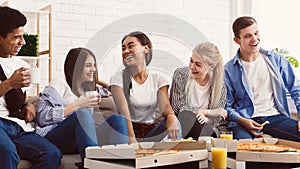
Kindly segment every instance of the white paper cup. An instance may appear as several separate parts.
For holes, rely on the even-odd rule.
[[[29,69],[30,75],[30,79],[31,83],[33,83],[37,84],[41,82],[41,69],[39,68],[31,68]]]
[[[97,96],[98,94],[98,92],[96,91],[86,91],[85,94],[85,96]]]
[[[98,96],[98,92],[96,91],[86,91],[85,94],[86,97],[90,96],[94,96],[94,97]],[[89,108],[89,110],[93,113],[94,112],[94,108]]]

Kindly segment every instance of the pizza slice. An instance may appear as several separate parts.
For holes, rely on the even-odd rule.
[[[255,152],[290,152],[297,151],[297,149],[289,146],[282,145],[278,145],[262,143],[241,143],[243,144],[238,144],[237,149],[237,151]]]

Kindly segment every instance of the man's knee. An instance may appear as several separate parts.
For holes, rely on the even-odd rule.
[[[16,148],[15,146],[8,146],[10,145],[2,146],[1,144],[0,149],[0,158],[2,162],[0,164],[4,163],[6,165],[4,166],[9,165],[14,165],[16,166],[19,161],[19,159]],[[1,167],[3,165],[0,165],[0,169]]]
[[[53,164],[59,163],[62,157],[62,153],[60,149],[59,150],[56,146],[52,145],[54,146],[49,146],[48,150],[44,153],[43,158],[43,159],[46,163]]]
[[[234,139],[252,139],[253,137],[244,127],[239,126],[230,128],[233,132],[233,135]]]

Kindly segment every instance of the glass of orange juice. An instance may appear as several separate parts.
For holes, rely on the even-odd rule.
[[[221,131],[220,138],[229,140],[233,140],[233,132],[231,131]]]
[[[212,157],[212,168],[215,169],[226,169],[227,165],[227,141],[224,139],[218,139],[218,144],[214,144],[211,149]]]

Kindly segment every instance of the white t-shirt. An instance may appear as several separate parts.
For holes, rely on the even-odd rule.
[[[11,76],[15,71],[16,70],[22,67],[27,68],[31,67],[26,63],[26,62],[21,59],[16,57],[8,58],[1,58],[0,56],[0,63],[7,78],[11,77]],[[31,125],[30,123],[25,123],[25,121],[17,118],[12,117],[8,117],[9,113],[9,112],[6,105],[5,99],[5,95],[4,94],[1,98],[0,96],[0,118],[1,118],[16,122],[16,123],[22,127],[24,131],[34,131],[34,129]],[[25,87],[21,89],[24,91],[28,88]]]
[[[245,69],[246,75],[250,90],[252,93],[254,104],[254,112],[252,117],[268,116],[275,115],[279,114],[279,113],[275,107],[274,98],[274,94],[271,85],[270,73],[269,72],[266,61],[264,59],[260,54],[255,61],[251,62],[246,62],[242,60],[242,63]]]
[[[197,83],[195,79],[192,79],[190,83],[190,87],[189,89],[190,91],[188,96],[187,97],[190,108],[196,108],[196,110],[201,109],[207,109],[209,104],[210,96],[210,84],[208,81],[207,84],[204,86],[202,86]]]
[[[156,110],[158,106],[158,102],[157,97],[158,91],[161,87],[169,85],[167,80],[163,75],[149,71],[148,72],[148,76],[146,80],[143,84],[138,84],[132,77],[132,84],[130,90],[130,100],[133,111],[133,112],[130,113],[132,122],[147,123],[145,124],[153,123],[156,119],[155,114],[155,110]],[[123,81],[122,72],[118,72],[112,76],[110,82],[111,86],[115,85],[120,87],[123,88]]]

